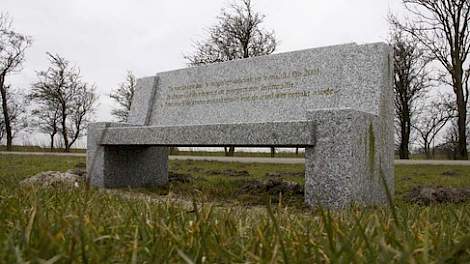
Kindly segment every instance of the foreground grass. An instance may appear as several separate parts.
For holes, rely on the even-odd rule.
[[[169,187],[143,191],[150,197],[162,197],[157,194],[196,201],[189,206],[171,200],[153,203],[148,199],[129,199],[122,196],[93,189],[79,188],[68,189],[61,187],[47,189],[19,187],[19,181],[38,172],[48,170],[65,170],[83,162],[84,158],[54,157],[32,157],[0,156],[0,262],[9,263],[28,261],[39,263],[43,260],[61,263],[79,262],[88,263],[114,262],[125,263],[160,263],[191,262],[200,263],[259,262],[263,263],[278,262],[302,263],[323,262],[415,262],[419,263],[442,262],[470,262],[470,204],[421,206],[408,204],[403,201],[403,195],[416,185],[470,186],[470,168],[457,166],[396,166],[397,186],[394,211],[388,208],[353,208],[340,212],[331,212],[319,209],[312,210],[302,207],[301,197],[287,194],[271,205],[266,200],[273,197],[263,193],[255,194],[239,194],[239,188],[247,181],[255,179],[265,179],[268,172],[302,172],[303,165],[278,165],[175,161],[170,164],[171,171],[182,174],[190,174],[196,179],[190,183],[172,183]],[[225,169],[248,172],[250,176],[231,176],[213,175],[209,172]],[[302,182],[302,177],[288,176],[286,180]],[[240,205],[257,205],[245,207]]]

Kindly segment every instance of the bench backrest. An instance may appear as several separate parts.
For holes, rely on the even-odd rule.
[[[350,108],[378,115],[389,115],[392,111],[392,97],[391,80],[393,70],[390,65],[391,53],[389,46],[384,43],[362,45],[350,44],[304,50],[251,58],[159,73],[155,76],[139,79],[128,122],[133,124],[159,126],[221,124],[297,121],[306,120],[306,110],[330,108]]]

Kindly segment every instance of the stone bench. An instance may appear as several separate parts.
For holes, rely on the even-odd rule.
[[[112,188],[119,187],[139,187],[164,185],[168,183],[168,147],[204,147],[227,146],[260,147],[305,147],[305,202],[310,205],[320,205],[332,208],[344,207],[354,202],[362,204],[380,204],[386,202],[385,184],[393,194],[394,186],[393,166],[392,93],[391,82],[392,74],[390,49],[385,43],[362,45],[351,44],[297,51],[159,73],[155,76],[139,79],[129,118],[129,124],[115,123],[92,123],[88,130],[87,168],[90,182],[93,186]]]

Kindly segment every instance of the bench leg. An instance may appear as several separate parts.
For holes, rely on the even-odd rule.
[[[342,110],[326,110],[311,112],[309,118],[314,124],[315,145],[305,149],[305,202],[311,206],[321,206],[327,208],[343,208],[355,203],[366,205],[387,203],[385,183],[392,194],[393,192],[393,157],[392,146],[387,146],[393,138],[386,139],[389,134],[383,129],[384,125],[376,116],[370,114],[347,109]]]
[[[117,123],[95,123],[90,125],[88,130],[87,155],[87,163],[88,181],[92,186],[109,188],[126,187],[151,187],[164,185],[168,183],[168,148],[164,147],[144,146],[101,146],[99,143],[102,136],[97,130],[108,127],[125,126]]]

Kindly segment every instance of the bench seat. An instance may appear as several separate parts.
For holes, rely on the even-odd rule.
[[[152,146],[207,147],[219,146],[273,147],[305,147],[314,145],[313,123],[308,121],[294,121],[292,122],[278,122],[231,124],[198,125],[182,126],[139,126],[113,127],[101,129],[98,133],[103,135],[100,141],[102,145],[129,145]]]

